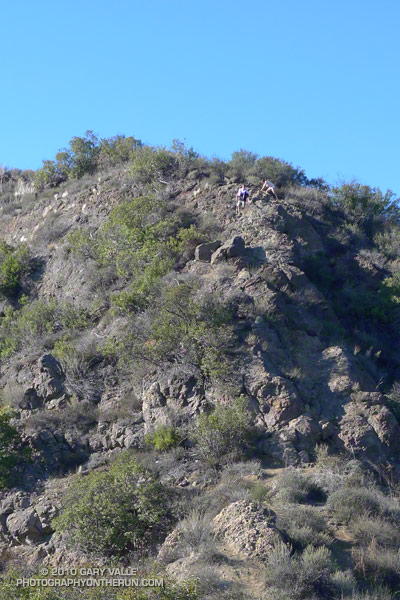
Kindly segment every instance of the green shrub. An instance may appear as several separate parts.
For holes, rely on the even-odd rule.
[[[235,453],[240,455],[245,449],[248,443],[251,430],[251,414],[248,409],[247,401],[242,397],[235,400],[229,405],[218,404],[210,414],[203,414],[199,416],[197,424],[193,431],[193,436],[197,444],[199,452],[203,459],[213,464],[219,461],[226,455]]]
[[[90,553],[100,553],[111,556],[120,556],[132,550],[144,547],[153,534],[162,527],[166,514],[167,499],[164,489],[151,472],[143,467],[137,460],[128,454],[124,454],[111,465],[107,471],[93,472],[86,476],[75,476],[72,481],[65,496],[64,507],[61,514],[55,521],[55,527],[57,531],[67,532],[69,539],[74,546],[79,547]]]
[[[57,161],[62,165],[60,170],[66,172],[68,178],[78,179],[87,174],[91,174],[95,171],[99,152],[98,139],[96,135],[91,131],[87,131],[84,137],[74,136],[69,142],[69,148],[63,150],[56,155]]]
[[[256,162],[257,158],[257,154],[241,149],[241,150],[233,152],[231,160],[228,164],[229,171],[229,175],[233,177],[238,180],[243,180],[243,181],[253,174],[254,166]]]
[[[136,150],[133,155],[130,171],[131,176],[138,182],[144,184],[149,184],[156,181],[161,181],[174,175],[179,166],[179,162],[175,153],[164,148],[154,148],[150,146],[145,146]]]
[[[210,182],[213,184],[219,184],[224,182],[224,179],[229,167],[226,162],[217,158],[213,158],[209,163],[210,171]]]
[[[367,225],[377,216],[388,218],[398,218],[399,212],[394,194],[389,189],[384,195],[379,188],[371,188],[355,181],[344,183],[339,187],[332,188],[332,201],[334,205],[340,207],[345,213],[350,220]]]
[[[400,291],[397,277],[393,278],[387,278],[380,283],[378,290],[372,289],[368,289],[365,285],[352,282],[346,283],[336,296],[334,303],[335,310],[339,316],[351,315],[359,319],[370,319],[378,323],[390,323],[393,317],[393,312],[397,307]]]
[[[194,251],[197,246],[207,240],[206,239],[205,235],[198,231],[192,223],[188,228],[181,228],[178,232],[176,236],[178,243],[178,250],[180,254],[184,259],[186,261],[194,257]]]
[[[135,150],[143,146],[142,142],[131,136],[127,137],[123,135],[119,135],[108,138],[100,139],[99,152],[99,156],[98,160],[100,169],[114,166],[128,162],[132,159]]]
[[[24,462],[28,459],[30,454],[28,448],[23,447],[21,439],[19,434],[15,427],[10,423],[13,414],[7,407],[0,407],[0,488],[10,487],[15,482],[17,466],[21,467]]]
[[[67,248],[73,255],[87,259],[88,258],[95,258],[95,254],[96,250],[94,240],[92,236],[88,231],[81,229],[77,229],[77,230],[69,232],[65,238]]]
[[[148,445],[152,446],[155,450],[163,452],[169,450],[178,446],[182,441],[182,434],[175,427],[162,425],[155,429],[152,433],[145,436],[145,440]]]
[[[224,380],[230,375],[230,364],[228,359],[235,341],[232,326],[232,309],[210,293],[198,294],[198,285],[183,282],[176,285],[167,284],[159,290],[147,312],[132,320],[125,335],[114,340],[110,339],[106,345],[105,352],[118,358],[121,367],[128,367],[135,361],[144,364],[159,366],[171,363],[183,364],[198,372],[203,378]]]
[[[180,227],[180,217],[171,218],[167,211],[166,204],[151,196],[141,196],[120,204],[112,210],[107,220],[98,232],[90,235],[87,231],[80,230],[70,233],[67,238],[67,243],[71,252],[83,258],[94,258],[101,268],[114,271],[117,277],[128,285],[125,289],[112,296],[111,301],[115,309],[124,313],[134,312],[150,304],[158,292],[158,282],[180,261],[192,258],[195,246],[206,238],[191,224],[186,227]],[[183,221],[186,215],[181,215]]]
[[[62,171],[59,164],[52,160],[45,160],[41,169],[40,169],[35,173],[34,182],[35,188],[40,191],[48,187],[55,187],[67,179],[67,172]]]
[[[374,236],[374,242],[375,244],[383,255],[390,260],[397,259],[400,255],[400,228],[396,225],[390,224],[386,231],[378,233]]]
[[[21,285],[21,280],[24,275],[30,272],[30,258],[28,248],[24,245],[14,248],[1,241],[0,246],[0,294],[6,297],[11,297],[15,296]]]
[[[146,265],[150,264],[161,256],[165,260],[174,255],[175,251],[174,244],[170,242],[170,237],[175,233],[176,225],[174,221],[165,214],[166,206],[151,196],[142,196],[120,204],[112,210],[107,220],[96,237],[95,244],[95,254],[98,261],[103,265],[114,264],[118,277],[127,280],[138,275]]]
[[[377,543],[381,546],[390,546],[398,548],[400,547],[400,527],[392,520],[374,516],[368,514],[364,514],[349,521],[348,527],[357,542],[363,545],[368,545],[373,542]]]
[[[400,424],[400,382],[395,382],[392,387],[390,391],[386,396],[386,399],[388,406]]]
[[[289,163],[273,157],[261,157],[255,162],[253,173],[261,180],[270,180],[279,187],[286,186],[290,184],[299,185],[304,185],[315,184],[315,187],[321,187],[323,182],[320,180],[313,180],[310,182],[307,178],[303,170],[300,170],[299,167],[294,167]]]
[[[134,282],[129,285],[128,289],[113,295],[111,299],[112,306],[119,311],[123,313],[135,312],[139,308],[143,308],[147,306],[157,292],[157,287],[160,279],[170,271],[173,267],[175,262],[172,256],[164,258],[155,255],[148,264],[143,267],[142,271],[137,273],[134,278]]]
[[[46,335],[63,330],[70,330],[84,328],[89,324],[90,316],[85,309],[74,307],[70,302],[63,305],[57,304],[53,299],[48,302],[36,300],[29,304],[25,304],[19,311],[7,306],[4,312],[4,316],[0,317],[0,356],[4,359],[8,358],[15,352],[21,349],[23,345],[34,345]]]
[[[271,496],[271,491],[263,482],[259,481],[249,486],[249,491],[251,500],[256,504],[261,505],[269,500]]]

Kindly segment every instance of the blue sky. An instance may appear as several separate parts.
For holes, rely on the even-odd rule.
[[[90,128],[103,138],[120,133],[133,135],[150,144],[169,145],[174,138],[184,139],[203,155],[229,158],[232,152],[241,148],[265,155],[278,157],[304,168],[308,177],[324,177],[330,182],[355,178],[368,185],[391,189],[400,196],[399,141],[400,54],[398,38],[400,0],[336,0],[328,3],[321,0],[123,0],[19,0],[13,3],[2,0],[0,95],[0,162],[10,167],[37,168],[75,135],[82,135]]]

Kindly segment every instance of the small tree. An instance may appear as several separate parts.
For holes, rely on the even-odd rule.
[[[289,163],[276,158],[264,156],[257,160],[254,170],[256,175],[263,180],[268,179],[278,186],[284,186],[289,184],[300,185],[306,185],[308,180],[303,170],[298,167],[295,167]]]
[[[29,456],[29,450],[24,448],[19,434],[15,427],[9,424],[13,414],[7,407],[0,407],[0,488],[9,487],[13,482],[17,466],[22,464]]]
[[[66,532],[71,543],[90,553],[100,553],[110,556],[120,556],[145,545],[151,535],[162,526],[165,518],[167,501],[164,489],[151,472],[140,464],[135,458],[128,454],[123,454],[107,471],[93,472],[84,477],[78,475],[72,480],[65,497],[63,510],[54,523],[56,530]]]
[[[399,219],[400,213],[394,193],[388,190],[384,195],[379,188],[371,188],[354,180],[348,183],[344,183],[339,187],[332,188],[332,202],[343,210],[348,218],[355,222],[371,221],[374,217],[381,216],[381,217]]]
[[[22,276],[30,271],[29,251],[25,245],[21,245],[17,249],[3,242],[0,242],[0,294],[6,297],[11,297],[15,295],[20,285]]]
[[[101,139],[99,147],[99,163],[100,167],[106,167],[113,166],[130,161],[132,159],[135,150],[143,146],[142,142],[131,136],[127,137],[123,135],[118,135],[109,138]]]
[[[241,149],[238,151],[233,152],[231,159],[229,163],[229,174],[238,180],[242,180],[246,179],[249,175],[253,174],[254,168],[257,158],[257,154],[246,150]]]

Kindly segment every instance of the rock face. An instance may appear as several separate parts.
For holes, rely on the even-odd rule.
[[[268,428],[272,428],[280,423],[284,423],[292,420],[300,415],[303,407],[303,404],[299,394],[292,382],[282,377],[269,374],[264,372],[262,376],[249,386],[250,393],[256,398],[265,423]]]
[[[340,430],[338,437],[346,449],[360,458],[367,457],[370,461],[379,462],[387,460],[399,460],[400,454],[400,426],[396,419],[389,409],[383,405],[383,399],[380,393],[357,393],[352,395],[352,401],[345,406],[345,413],[339,423]]]
[[[50,354],[44,354],[37,362],[33,370],[33,378],[24,391],[24,400],[22,404],[23,408],[33,409],[44,405],[48,408],[56,408],[65,405],[66,395],[66,391],[64,387],[65,375],[60,363]]]
[[[275,544],[282,540],[282,536],[272,523],[272,515],[268,517],[259,512],[255,506],[247,500],[243,500],[231,504],[222,510],[214,519],[213,523],[216,534],[236,552],[244,558],[257,558],[265,560]]]
[[[142,382],[139,371],[121,375],[102,349],[102,344],[125,333],[130,317],[110,315],[110,296],[127,288],[107,269],[100,275],[92,257],[79,258],[66,250],[65,233],[79,231],[92,240],[114,207],[126,199],[141,196],[144,188],[121,171],[115,181],[110,174],[82,185],[78,181],[59,188],[52,198],[47,192],[35,200],[32,209],[9,206],[0,198],[2,239],[13,244],[26,240],[43,262],[31,282],[31,297],[45,303],[51,298],[57,306],[70,303],[94,313],[86,331],[99,351],[84,344],[79,347],[86,362],[86,375],[101,385],[92,396],[83,384],[81,398],[93,409],[94,417],[84,429],[80,412],[74,422],[63,418],[71,404],[71,374],[49,351],[65,332],[59,322],[52,334],[30,345],[1,363],[0,386],[3,392],[10,382],[8,400],[18,411],[14,422],[33,451],[39,475],[28,471],[29,481],[40,479],[40,486],[53,474],[64,475],[79,468],[84,472],[104,463],[107,457],[124,449],[143,448],[144,434],[161,425],[195,424],[197,416],[211,405],[244,395],[250,406],[257,432],[256,447],[267,459],[287,466],[311,462],[318,443],[370,463],[394,467],[400,464],[400,425],[379,394],[381,373],[400,380],[400,353],[398,335],[385,324],[372,336],[374,322],[353,322],[353,315],[338,307],[334,286],[365,285],[372,298],[387,274],[388,264],[373,265],[373,251],[364,247],[358,251],[341,214],[318,191],[310,188],[287,191],[287,198],[272,202],[252,193],[253,203],[248,205],[239,219],[234,212],[237,183],[226,180],[215,186],[196,173],[186,181],[171,180],[161,194],[172,215],[175,205],[202,226],[209,220],[210,240],[196,247],[194,260],[181,259],[171,278],[198,282],[200,289],[227,303],[233,314],[234,341],[228,351],[234,367],[229,380],[215,383],[209,376],[201,377],[193,366],[164,366],[147,371]],[[50,524],[58,508],[51,496],[42,496],[36,491],[4,492],[0,508],[0,542],[6,550],[23,547],[26,556],[34,554],[32,544],[36,544],[42,554],[58,548],[59,541]],[[243,556],[265,559],[273,543],[282,538],[271,516],[260,513],[250,502],[233,502],[215,518],[214,525],[222,544],[230,545]],[[133,375],[136,401],[126,407],[122,402],[124,386]],[[66,332],[81,343],[86,335],[79,329]],[[360,342],[348,343],[349,336],[360,331]],[[0,310],[3,318],[10,304],[2,299]],[[178,533],[173,533],[164,544],[173,547]],[[185,480],[188,489],[193,480]]]
[[[215,241],[201,244],[195,248],[195,260],[199,261],[210,262],[213,253],[222,245],[220,239]]]
[[[11,535],[17,542],[31,544],[35,543],[43,537],[43,531],[39,517],[34,509],[28,508],[28,509],[12,514],[7,518],[6,527]]]
[[[145,430],[149,431],[158,425],[169,425],[184,421],[198,413],[206,403],[204,388],[194,375],[180,375],[176,373],[170,373],[158,378],[156,381],[150,379],[144,382],[143,397],[143,416],[145,424]]]

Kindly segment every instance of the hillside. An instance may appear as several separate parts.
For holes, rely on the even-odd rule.
[[[177,141],[171,149],[148,147],[133,138],[98,139],[88,131],[36,172],[3,169],[0,175],[0,380],[1,394],[0,431],[1,523],[0,558],[4,574],[0,598],[95,599],[193,598],[200,599],[391,599],[400,588],[400,349],[398,332],[400,289],[400,213],[393,195],[353,182],[332,189],[321,180],[309,180],[301,169],[279,160],[239,150],[228,163],[203,158]],[[165,577],[165,588],[134,591],[119,588],[43,590],[17,587],[14,577],[38,574],[40,569],[82,567],[120,565],[138,568],[143,577]],[[237,216],[236,191],[246,181],[251,200]],[[260,190],[265,178],[276,183],[277,199]]]

